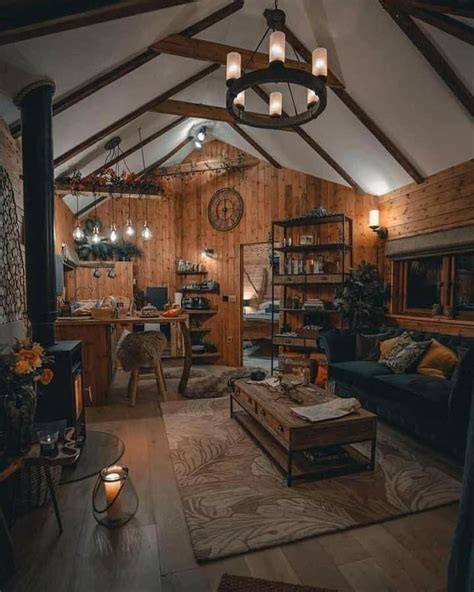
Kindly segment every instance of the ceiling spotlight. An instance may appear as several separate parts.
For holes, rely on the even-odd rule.
[[[205,140],[206,136],[206,129],[207,128],[203,127],[198,132],[196,137],[199,142],[203,142]]]
[[[197,139],[196,139],[194,143],[195,144],[195,148],[200,149],[202,148],[202,142]]]

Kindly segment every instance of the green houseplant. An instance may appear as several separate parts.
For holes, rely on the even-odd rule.
[[[356,269],[352,270],[351,274],[347,277],[342,285],[336,292],[335,308],[342,313],[343,319],[348,322],[351,328],[357,330],[365,330],[379,327],[383,322],[385,317],[384,304],[388,298],[388,292],[386,286],[380,278],[376,266],[363,260]]]

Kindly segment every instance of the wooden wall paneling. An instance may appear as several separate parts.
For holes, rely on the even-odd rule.
[[[382,196],[378,200],[382,225],[388,227],[388,240],[423,234],[438,230],[474,224],[474,161],[471,160],[433,175],[420,185],[411,184]],[[407,328],[423,328],[430,331],[434,321],[429,318],[413,320],[406,316],[395,314],[402,308],[404,290],[401,266],[395,266],[391,260],[383,258],[378,264],[384,271],[386,280],[393,288],[392,300],[390,304],[390,310],[393,315],[391,322],[402,326],[405,318]],[[443,320],[442,332],[457,334],[460,329],[465,332],[469,322],[465,321],[461,328],[458,321]]]
[[[95,269],[87,267],[79,267],[72,271],[66,273],[66,297],[69,299],[75,299],[76,291],[78,300],[85,300],[92,299],[97,300],[109,295],[121,296],[125,296],[133,299],[133,262],[120,262],[116,261],[114,269],[117,275],[114,279],[108,277],[108,269],[101,269],[102,274],[100,278],[93,277]]]
[[[62,197],[55,195],[55,217],[54,221],[55,239],[55,253],[60,254],[62,250],[62,244],[65,243],[73,247],[74,245],[74,241],[72,237],[72,233],[75,225],[75,216],[64,202]]]

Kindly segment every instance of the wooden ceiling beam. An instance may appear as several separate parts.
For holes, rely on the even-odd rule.
[[[405,4],[409,4],[411,7],[432,12],[438,12],[436,13],[447,14],[468,18],[474,18],[474,10],[472,0],[464,0],[464,2],[457,2],[441,1],[436,2],[423,0],[399,0]]]
[[[86,82],[73,91],[64,95],[53,102],[53,117],[110,84],[130,73],[151,60],[159,56],[161,53],[151,48],[146,48],[121,64],[107,70],[101,75]],[[195,23],[181,31],[180,35],[187,36],[193,36],[203,31],[231,15],[242,8],[243,4],[243,0],[234,0],[226,6]],[[18,137],[21,133],[21,121],[19,119],[10,125],[10,131],[14,137]]]
[[[329,155],[302,127],[296,127],[295,131],[310,147],[358,193],[364,193],[362,189],[354,179]],[[251,87],[257,95],[266,103],[269,104],[269,95],[265,90],[258,86]],[[289,115],[283,110],[283,116],[287,117]]]
[[[187,137],[165,155],[150,165],[148,166],[138,173],[138,177],[142,177],[150,173],[154,169],[159,167],[162,165],[183,148],[195,139],[192,137]]]
[[[155,140],[185,121],[188,118],[184,116],[176,119],[156,132],[152,134],[130,148],[124,151],[118,156],[107,163],[102,165],[96,169],[85,178],[88,179],[97,175],[108,168],[113,166],[123,159],[126,158],[135,152],[141,149],[146,145]]]
[[[423,10],[415,7],[409,2],[403,2],[400,6],[409,15],[449,34],[471,45],[474,45],[474,28],[462,22],[451,17],[438,12],[432,12],[428,10]]]
[[[392,18],[402,31],[421,53],[459,102],[467,109],[471,116],[474,116],[474,97],[466,86],[428,37],[410,17],[391,0],[379,0],[380,4]]]
[[[213,64],[204,69],[166,91],[157,97],[148,102],[86,139],[58,157],[53,161],[56,167],[72,158],[89,147],[95,144],[150,110],[171,97],[220,68],[220,64]]]
[[[245,131],[241,127],[235,123],[229,123],[230,127],[235,131],[249,144],[256,150],[269,162],[276,168],[282,168],[281,164],[275,159],[262,147]]]
[[[243,154],[239,157],[231,158],[222,158],[220,159],[188,162],[177,165],[173,165],[156,169],[154,175],[166,177],[177,176],[223,170],[227,171],[232,170],[238,170],[255,166],[260,162],[257,158],[250,156],[245,157]]]
[[[345,88],[335,86],[330,88],[346,106],[370,132],[407,173],[412,178],[418,183],[421,183],[426,179],[415,166],[388,137],[362,107],[356,102]],[[311,63],[311,53],[306,47],[289,28],[285,26],[284,29],[287,39],[294,49],[307,63]]]
[[[181,35],[173,35],[155,43],[151,47],[165,54],[221,64],[226,65],[227,55],[230,52],[238,52],[241,56],[243,69],[253,70],[267,68],[269,61],[269,55],[238,47],[197,39],[185,37]],[[311,66],[310,64],[287,59],[285,63],[288,67],[296,68],[300,70],[311,71]],[[341,82],[332,73],[328,73],[328,85],[338,87],[343,86]]]
[[[76,0],[72,2],[52,2],[32,4],[25,3],[21,0],[16,0],[9,5],[5,6],[0,32],[0,46],[76,28],[89,26],[100,23],[153,11],[159,10],[193,2],[195,0],[93,0]]]
[[[173,100],[172,99],[163,102],[153,107],[151,111],[156,112],[197,118],[206,119],[213,121],[219,121],[231,124],[235,123],[235,119],[226,108],[222,107],[214,106],[183,101]],[[295,132],[292,128],[284,131]]]

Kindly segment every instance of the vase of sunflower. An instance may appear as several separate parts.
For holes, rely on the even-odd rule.
[[[31,445],[31,429],[35,416],[38,384],[48,385],[53,377],[53,373],[49,366],[53,361],[40,344],[24,339],[16,342],[9,352],[0,356],[0,461],[5,457],[10,458],[26,453]]]

